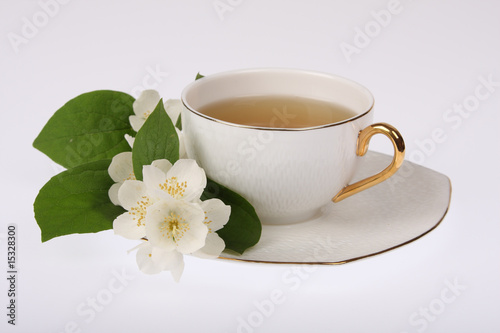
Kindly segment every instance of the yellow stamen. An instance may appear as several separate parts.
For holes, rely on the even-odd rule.
[[[140,200],[136,202],[136,206],[130,208],[129,214],[134,215],[133,220],[137,220],[137,226],[139,227],[146,224],[143,221],[146,215],[146,210],[152,203],[149,198],[150,197],[144,196]]]
[[[175,212],[170,212],[169,216],[165,217],[163,222],[160,227],[161,233],[162,231],[162,236],[168,238],[172,238],[175,243],[182,238],[185,232],[190,229],[189,223],[187,223],[181,216],[174,213]]]
[[[171,177],[165,181],[165,183],[159,185],[160,189],[161,189],[166,192],[173,197],[173,198],[178,199],[183,197],[187,187],[187,183],[186,181],[182,182],[178,182],[177,177]]]
[[[203,223],[207,226],[208,230],[208,233],[212,233],[212,229],[210,227],[210,223],[212,223],[212,220],[208,220],[207,214],[206,210],[204,213],[205,215],[205,219]]]

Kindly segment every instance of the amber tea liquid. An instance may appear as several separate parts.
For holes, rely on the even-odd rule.
[[[239,97],[231,99],[227,99],[208,104],[198,109],[198,111],[208,116],[227,122],[236,124],[260,127],[279,128],[303,128],[319,126],[343,121],[356,116],[356,113],[345,107],[330,102],[302,97],[294,96],[266,95],[268,96],[257,96]]]

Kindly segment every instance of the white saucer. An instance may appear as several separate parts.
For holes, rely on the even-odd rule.
[[[399,171],[388,180],[338,203],[331,203],[326,207],[323,215],[317,219],[292,225],[281,226],[263,225],[261,238],[258,244],[248,249],[241,255],[231,252],[223,252],[219,258],[254,262],[300,264],[340,264],[379,254],[407,244],[430,232],[440,224],[447,212],[451,195],[451,183],[447,176],[406,161]],[[387,166],[391,162],[392,157],[381,153],[369,152],[363,159],[353,181],[374,174]]]

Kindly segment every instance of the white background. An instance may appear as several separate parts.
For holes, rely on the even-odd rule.
[[[500,5],[493,0],[437,1],[424,0],[376,1],[154,0],[132,1],[0,0],[0,98],[2,117],[1,144],[0,273],[0,327],[2,332],[226,332],[500,332],[500,241],[499,151],[500,97]],[[376,99],[376,121],[386,121],[397,127],[406,138],[408,159],[451,177],[453,192],[449,213],[439,227],[419,240],[389,253],[340,266],[302,267],[188,259],[181,283],[174,283],[169,273],[148,277],[137,270],[134,254],[126,254],[133,244],[109,232],[61,237],[42,244],[31,206],[40,187],[62,169],[30,145],[52,114],[68,100],[84,92],[101,89],[118,90],[133,94],[145,87],[157,88],[164,98],[178,98],[183,87],[199,72],[210,74],[226,70],[253,67],[288,67],[315,70],[346,76],[370,88]],[[18,225],[18,283],[16,327],[7,324],[6,233],[10,222]],[[383,140],[374,140],[371,149],[390,153],[391,146]],[[470,110],[460,116],[449,109],[466,102]],[[341,50],[348,44],[357,48],[357,53],[347,54]],[[441,133],[439,142],[430,143],[436,130]],[[213,4],[226,7],[226,11],[218,13]],[[475,98],[476,88],[483,92],[482,100]],[[487,89],[479,78],[493,82]],[[371,38],[359,37],[366,28]],[[393,9],[390,19],[382,14]]]

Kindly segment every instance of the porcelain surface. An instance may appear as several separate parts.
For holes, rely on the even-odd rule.
[[[373,123],[373,97],[367,89],[352,81],[341,77],[308,71],[276,69],[260,70],[256,69],[221,73],[205,77],[190,84],[183,91],[182,100],[186,107],[181,115],[187,155],[196,160],[210,178],[242,195],[253,205],[263,224],[288,224],[306,221],[318,215],[320,209],[350,182],[352,176],[363,159],[356,154],[358,136],[361,130]],[[273,111],[278,123],[283,122],[277,127],[253,127],[228,123],[201,114],[197,109],[214,101],[227,99],[236,96],[250,96],[281,95],[300,96],[322,100],[345,106],[353,112],[354,116],[341,122],[308,128],[286,128],[286,105],[276,107]]]
[[[321,217],[307,222],[290,225],[263,225],[261,240],[257,245],[249,249],[242,255],[224,252],[220,258],[255,262],[276,263],[285,263],[340,264],[386,252],[416,240],[434,229],[442,221],[448,210],[451,194],[451,182],[446,176],[424,167],[405,161],[400,170],[392,177],[384,182],[340,202],[327,204]],[[392,157],[381,153],[368,152],[355,175],[355,179],[362,178],[384,168]]]

